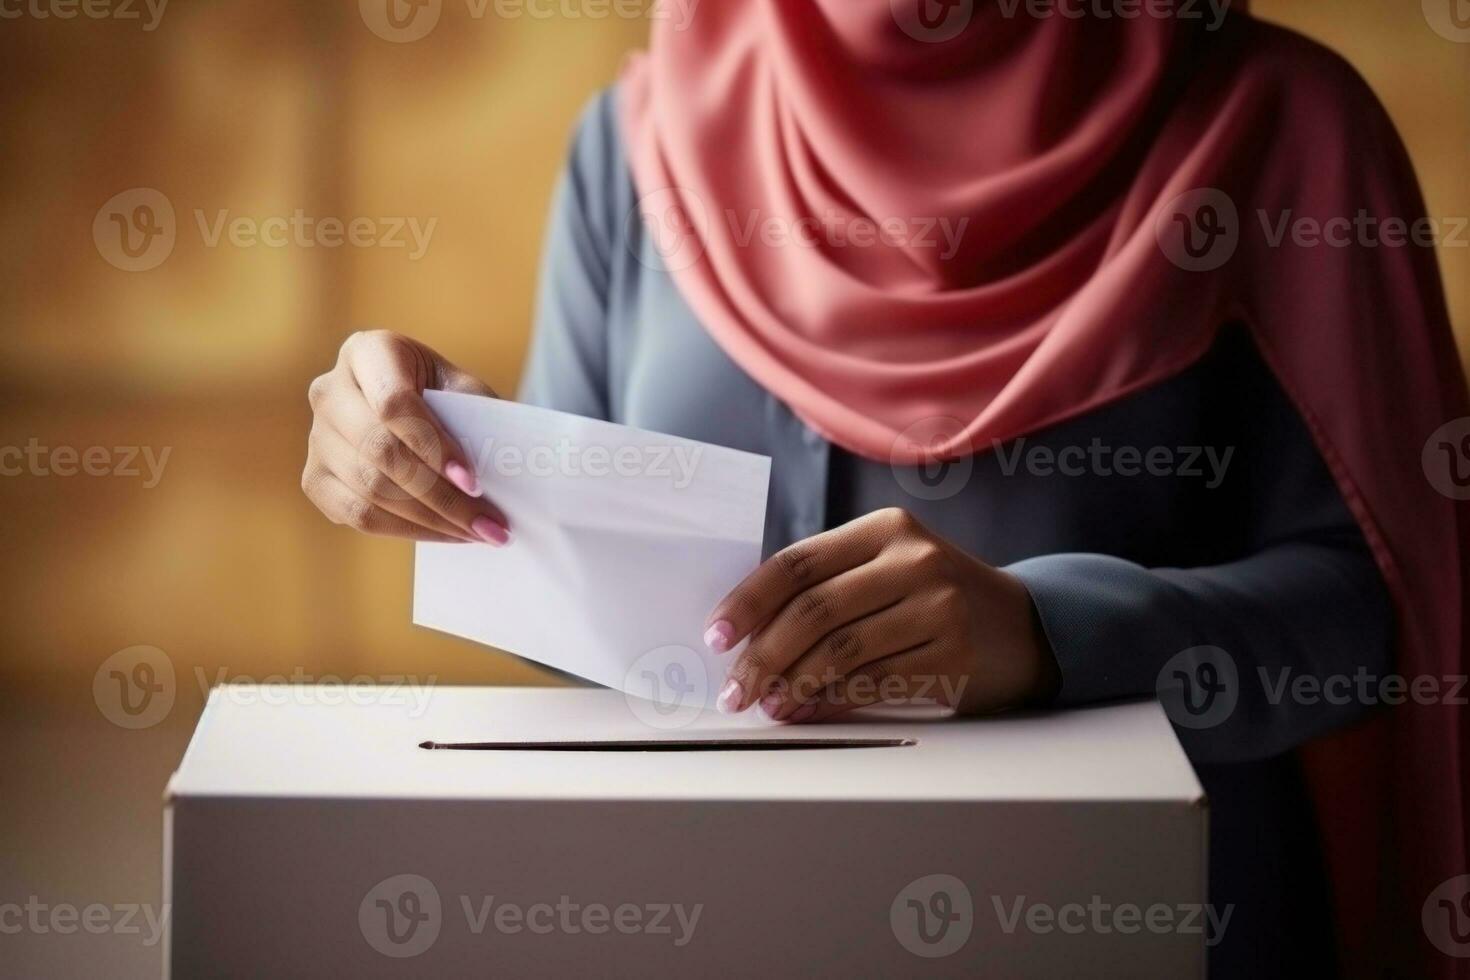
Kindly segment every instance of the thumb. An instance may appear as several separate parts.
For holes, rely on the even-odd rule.
[[[444,391],[498,398],[498,394],[489,386],[479,379],[453,364],[442,359],[437,360],[433,388]]]

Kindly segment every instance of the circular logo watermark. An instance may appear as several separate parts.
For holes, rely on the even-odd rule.
[[[707,213],[701,198],[684,188],[668,187],[643,195],[629,213],[624,228],[625,243],[635,258],[646,267],[657,268],[657,264],[648,260],[642,250],[641,241],[646,238],[665,270],[676,271],[691,267],[703,257],[708,228]]]
[[[962,436],[965,426],[959,419],[947,416],[930,416],[909,425],[895,438],[890,451],[890,466],[896,481],[903,490],[918,499],[931,500],[947,499],[959,493],[968,483],[973,471],[973,455],[968,453],[953,459],[941,458],[939,450]]]
[[[364,896],[358,909],[358,922],[363,938],[378,952],[391,958],[407,958],[417,956],[429,949],[437,939],[442,925],[441,897],[433,883],[421,875],[404,873],[392,876],[377,883]]]
[[[428,35],[438,24],[442,11],[442,0],[359,0],[359,13],[364,23],[372,33],[384,40],[395,43],[408,43],[420,40]]]
[[[973,0],[890,0],[890,8],[895,21],[903,32],[913,39],[928,43],[941,43],[957,37],[969,24],[973,16],[974,5]]]
[[[1421,909],[1421,923],[1427,937],[1436,948],[1448,956],[1459,958],[1470,957],[1470,874],[1449,878],[1431,892]]]
[[[1165,256],[1175,265],[1187,271],[1210,271],[1220,268],[1233,257],[1240,240],[1240,226],[1238,212],[1233,200],[1222,191],[1214,188],[1198,188],[1176,196],[1159,213],[1155,222],[1156,239]]]
[[[1168,660],[1159,673],[1156,684],[1157,694],[1170,720],[1177,726],[1193,729],[1211,728],[1226,721],[1234,711],[1239,697],[1240,687],[1237,667],[1231,655],[1223,649],[1215,646],[1202,645],[1183,650]]]
[[[117,651],[103,661],[95,673],[92,686],[94,701],[104,717],[117,726],[128,729],[143,729],[158,724],[170,713],[176,694],[176,681],[174,667],[169,657],[159,647],[136,645]]]
[[[1424,17],[1432,30],[1446,39],[1458,43],[1470,43],[1470,3],[1465,0],[1421,0]]]
[[[394,421],[392,429],[388,423],[378,423],[357,443],[355,464],[363,487],[371,487],[378,499],[403,501],[425,497],[438,480],[444,451],[438,431],[427,420],[412,416],[406,416]],[[416,452],[414,447],[430,457],[428,463]]]
[[[663,730],[681,728],[693,722],[709,701],[710,679],[704,660],[693,649],[680,645],[667,645],[647,652],[634,661],[625,675],[623,686],[625,699],[634,716],[650,727]]]
[[[890,925],[895,938],[907,951],[924,958],[937,958],[949,956],[963,948],[972,933],[974,918],[972,897],[963,880],[948,874],[931,874],[912,881],[896,895],[890,907]]]
[[[1421,463],[1426,477],[1435,490],[1447,497],[1459,500],[1470,499],[1470,417],[1463,417],[1446,423],[1434,431],[1424,445],[1421,456]]]
[[[141,272],[156,268],[167,259],[175,247],[177,230],[174,208],[168,197],[155,188],[139,187],[120,192],[104,203],[95,216],[93,226],[94,243],[100,255],[112,266],[127,272]]]

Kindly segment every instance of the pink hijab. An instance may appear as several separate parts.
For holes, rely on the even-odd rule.
[[[1297,37],[1233,13],[1222,26],[1184,17],[1029,17],[1025,0],[743,0],[704,4],[689,22],[658,21],[649,53],[630,62],[620,87],[623,133],[646,221],[687,301],[729,357],[831,441],[867,458],[912,462],[976,452],[1112,401],[1182,370],[1204,354],[1222,324],[1243,323],[1304,419],[1373,551],[1398,608],[1398,672],[1409,677],[1462,675],[1470,513],[1428,478],[1436,429],[1470,413],[1432,249],[1404,243],[1404,227],[1425,213],[1410,164],[1392,125],[1366,85],[1340,59]],[[1369,725],[1304,749],[1319,804],[1347,969],[1374,976],[1386,964],[1409,976],[1463,977],[1465,964],[1430,948],[1419,914],[1434,887],[1467,870],[1464,712],[1453,706],[1408,704],[1381,712]],[[1311,248],[1277,237],[1281,220],[1315,219],[1332,238]],[[1365,213],[1378,246],[1360,245],[1340,223]]]

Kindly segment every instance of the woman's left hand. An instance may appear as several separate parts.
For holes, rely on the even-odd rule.
[[[715,607],[704,642],[721,653],[750,637],[733,666],[718,701],[722,711],[737,712],[757,703],[769,718],[795,722],[816,721],[868,703],[929,698],[967,713],[982,713],[1049,699],[1058,682],[1058,670],[1024,585],[1013,576],[985,564],[937,537],[904,510],[890,507],[792,545],[763,563]]]

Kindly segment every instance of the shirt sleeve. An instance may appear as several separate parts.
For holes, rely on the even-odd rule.
[[[531,344],[518,395],[519,401],[598,419],[609,418],[609,363],[608,318],[612,252],[619,231],[608,191],[618,150],[612,90],[596,96],[583,111],[575,131],[568,159],[554,192],[541,261]]]
[[[1392,691],[1381,683],[1392,669],[1394,611],[1374,558],[1300,418],[1262,364],[1259,375],[1221,388],[1217,400],[1231,405],[1210,437],[1236,446],[1236,466],[1200,518],[1239,530],[1239,555],[1219,564],[1188,568],[1149,567],[1101,554],[1052,554],[1025,560],[1007,567],[1027,586],[1061,672],[1057,703],[1067,706],[1157,694],[1163,699],[1188,754],[1197,762],[1236,762],[1271,757],[1361,718]]]
[[[577,122],[567,161],[554,190],[540,266],[531,344],[517,396],[521,402],[599,419],[609,419],[609,340],[608,321],[611,251],[617,232],[607,191],[617,156],[613,95],[609,90],[592,99]],[[569,673],[528,661],[542,671],[573,686],[596,687],[600,686]]]

